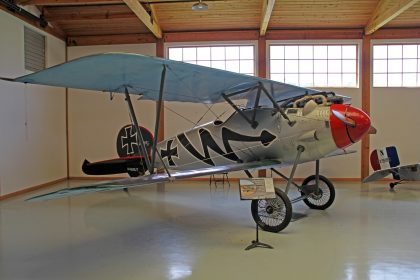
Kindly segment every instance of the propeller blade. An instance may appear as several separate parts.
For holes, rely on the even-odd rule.
[[[377,129],[373,126],[371,126],[368,132],[368,134],[376,134],[377,133]]]
[[[347,117],[343,114],[342,113],[335,110],[332,110],[333,115],[341,121],[347,125],[351,127],[355,127],[356,125],[355,121]]]

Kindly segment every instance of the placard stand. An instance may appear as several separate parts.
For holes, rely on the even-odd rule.
[[[256,240],[253,240],[251,244],[244,249],[247,250],[253,249],[259,247],[261,248],[274,249],[272,246],[265,243],[260,242],[259,239],[259,228],[257,223],[256,226]]]

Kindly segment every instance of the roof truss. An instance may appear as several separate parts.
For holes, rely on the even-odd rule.
[[[274,6],[275,2],[275,0],[264,0],[261,2],[263,2],[261,18],[260,29],[260,35],[263,36],[265,35],[268,25]]]
[[[373,33],[380,28],[392,20],[411,7],[420,0],[380,0],[373,13],[368,23],[365,28],[365,34],[369,35]]]
[[[144,8],[137,0],[123,0],[126,4],[134,13],[145,25],[158,39],[162,38],[162,33],[161,29],[157,23],[153,18]]]

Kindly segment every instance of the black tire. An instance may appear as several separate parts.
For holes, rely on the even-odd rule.
[[[335,189],[331,181],[325,177],[319,174],[319,189],[318,193],[311,194],[309,197],[303,200],[306,205],[311,209],[324,210],[330,207],[333,203],[335,199]],[[315,184],[316,182],[316,175],[311,175],[303,181],[302,185]]]
[[[259,227],[265,231],[272,232],[276,233],[282,231],[290,223],[292,216],[292,205],[287,195],[280,189],[276,189],[276,198],[272,199],[253,200],[251,204],[251,211],[253,219],[257,223]]]

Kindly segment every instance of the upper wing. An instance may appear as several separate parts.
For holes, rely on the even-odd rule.
[[[376,171],[369,176],[364,179],[363,178],[363,183],[366,183],[378,180],[387,176],[391,174],[395,173],[399,175],[400,179],[407,180],[420,180],[420,164],[412,164],[410,165],[400,166]]]
[[[147,185],[151,184],[171,181],[175,179],[182,179],[208,175],[226,172],[255,169],[262,169],[269,168],[280,165],[281,162],[274,160],[263,160],[254,162],[226,165],[194,170],[182,171],[171,173],[171,178],[165,173],[139,177],[113,180],[108,182],[104,182],[96,184],[72,188],[64,189],[30,198],[27,201],[37,201],[54,199],[89,193],[104,191],[116,190]]]
[[[178,101],[202,103],[214,103],[223,101],[221,94],[254,87],[261,82],[267,90],[272,93],[275,100],[284,100],[301,95],[318,93],[317,90],[304,88],[251,76],[197,65],[136,54],[114,53],[104,53],[106,54],[93,55],[80,58],[31,74],[11,80],[19,82],[91,90],[124,93],[126,87],[130,93],[142,95],[143,99],[158,100],[162,72],[165,65],[166,70],[163,99],[167,101]],[[237,96],[237,98],[247,98],[247,96]],[[263,105],[265,100],[261,100],[259,105]],[[248,91],[244,95],[253,93]]]

